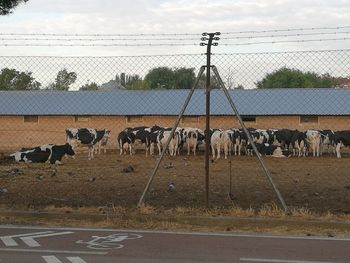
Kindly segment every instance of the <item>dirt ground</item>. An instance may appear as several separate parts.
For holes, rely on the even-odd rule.
[[[126,155],[122,156],[114,152],[110,152],[106,154],[96,155],[95,159],[88,161],[86,153],[81,153],[74,159],[65,159],[63,165],[13,163],[0,162],[0,203],[1,207],[18,209],[23,208],[38,209],[49,206],[62,207],[97,207],[111,205],[129,207],[136,207],[140,197],[155,165],[157,157],[146,157],[142,151],[131,157]],[[350,213],[350,155],[345,155],[340,159],[330,156],[299,158],[293,157],[284,159],[265,157],[264,161],[271,172],[274,181],[289,208],[306,208],[312,212]],[[243,156],[239,157],[234,156],[227,160],[221,159],[210,164],[209,202],[211,207],[221,208],[240,207],[245,209],[250,208],[258,209],[270,203],[280,204],[256,157]],[[193,207],[205,207],[205,192],[204,155],[190,156],[181,155],[173,158],[166,156],[161,163],[145,201],[147,205],[160,208]],[[174,184],[175,188],[169,189],[170,182]],[[232,182],[230,187],[230,165]]]

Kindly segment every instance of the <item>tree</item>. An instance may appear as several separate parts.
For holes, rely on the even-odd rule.
[[[33,73],[29,72],[21,72],[14,69],[5,68],[1,70],[0,77],[0,90],[37,90],[41,87],[41,83],[37,82],[31,75]]]
[[[140,76],[137,74],[130,75],[125,73],[121,73],[119,76],[117,73],[116,77],[116,81],[122,88],[129,89],[139,89],[144,87],[140,86],[141,83],[142,85],[142,80]]]
[[[69,72],[65,69],[59,71],[55,80],[55,83],[52,83],[49,87],[49,89],[56,90],[68,91],[69,89],[69,85],[73,84],[76,80],[77,78],[77,74],[74,72]]]
[[[174,84],[174,74],[173,70],[167,67],[159,67],[151,70],[148,73],[145,77],[145,80],[149,86],[150,89],[172,89]]]
[[[221,87],[220,83],[219,85],[219,80],[217,78],[214,74],[210,74],[210,89],[220,89]],[[206,89],[206,75],[204,72],[199,79],[198,88]]]
[[[0,3],[0,15],[7,15],[13,12],[13,9],[19,4],[23,2],[27,2],[29,0],[1,0]]]
[[[299,70],[283,67],[283,68],[266,75],[264,79],[256,83],[258,88],[324,88],[335,87],[337,83],[336,82],[335,78],[334,78],[328,74],[319,75],[313,72],[307,72],[305,73]]]
[[[234,75],[235,73],[231,66],[228,67],[228,73],[227,71],[225,85],[226,86],[228,90],[229,89],[235,88],[234,85],[234,78],[235,80]]]
[[[235,87],[233,88],[236,89],[243,90],[244,88],[244,86],[240,84],[239,84]]]
[[[84,91],[98,90],[99,89],[99,85],[94,82],[90,83],[88,83],[80,87],[79,90]]]
[[[188,89],[192,88],[193,84],[194,84],[195,78],[194,68],[181,68],[174,70],[174,88],[181,89]]]
[[[167,67],[159,67],[151,70],[148,73],[145,77],[146,86],[152,89],[189,89],[194,85],[195,77],[194,68],[188,68],[182,67],[174,70]]]
[[[131,90],[148,89],[149,89],[149,87],[147,83],[144,80],[140,79],[139,80],[135,80],[130,83],[127,85],[127,89]]]

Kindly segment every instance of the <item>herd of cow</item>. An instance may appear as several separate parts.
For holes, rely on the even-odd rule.
[[[350,146],[350,130],[339,131],[325,130],[312,130],[302,131],[286,129],[257,129],[249,128],[247,129],[260,155],[270,155],[275,157],[306,156],[311,152],[313,156],[320,156],[325,150],[329,153],[335,153],[339,159],[341,156],[340,149],[344,146]],[[157,126],[149,127],[142,126],[142,127],[127,128],[118,134],[117,141],[121,155],[129,152],[130,155],[134,155],[139,145],[144,145],[146,155],[155,155],[155,147],[160,155],[169,140],[167,151],[171,156],[179,155],[185,147],[189,156],[191,152],[195,155],[199,146],[205,144],[205,133],[201,129],[188,127],[184,128],[177,127],[171,138],[171,128],[165,128]],[[87,128],[70,128],[66,130],[66,144],[60,145],[48,144],[31,148],[23,148],[19,151],[12,154],[11,155],[16,161],[61,163],[62,157],[66,155],[74,156],[76,148],[80,146],[84,146],[88,148],[88,160],[94,158],[94,151],[101,153],[102,148],[106,153],[106,146],[110,137],[110,131]],[[226,160],[230,154],[239,155],[244,154],[249,155],[253,155],[253,148],[249,141],[245,132],[241,129],[210,129],[209,133],[209,138],[213,158],[219,159],[222,151]]]
[[[309,130],[302,132],[297,130],[283,129],[261,129],[247,128],[248,131],[260,155],[270,155],[275,157],[302,156],[307,156],[310,150],[314,156],[320,156],[326,147],[328,153],[334,152],[339,159],[341,157],[340,148],[344,146],[350,146],[350,130],[341,131],[323,130]],[[157,126],[152,127],[141,127],[127,128],[118,135],[117,140],[121,154],[125,153],[129,151],[131,155],[135,153],[134,146],[138,144],[145,144],[146,156],[149,152],[152,156],[156,145],[160,154],[171,134],[171,128],[164,128]],[[245,132],[241,129],[229,129],[225,130],[219,129],[210,129],[209,133],[211,150],[213,158],[218,159],[223,151],[226,160],[230,154],[239,155],[244,154],[249,155],[253,155],[253,148],[249,141]],[[185,146],[187,149],[187,154],[190,155],[191,150],[195,156],[198,146],[205,143],[205,135],[203,131],[197,128],[182,128],[178,127],[175,131],[172,137],[167,150],[171,156],[179,154]]]

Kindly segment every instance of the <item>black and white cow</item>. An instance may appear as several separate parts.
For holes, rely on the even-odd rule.
[[[299,157],[304,156],[304,157],[306,156],[307,144],[307,136],[305,132],[297,131],[299,130],[295,130],[293,131],[292,132],[291,144],[293,151],[293,156],[297,156]]]
[[[259,144],[269,143],[270,141],[270,137],[269,132],[265,129],[261,129],[247,128],[248,132],[249,132],[254,143]],[[247,147],[246,150],[247,155],[252,155],[252,151],[251,147]],[[245,141],[247,146],[251,144],[248,142],[248,138],[245,134],[243,135],[244,141]],[[242,132],[244,133],[243,129]]]
[[[14,157],[15,161],[19,162],[22,161],[28,163],[41,163],[48,162],[52,164],[61,164],[62,157],[66,155],[73,156],[76,154],[70,144],[66,143],[67,144],[61,145],[48,144],[32,148],[23,149],[12,154],[10,156]]]
[[[243,130],[233,128],[226,131],[228,132],[231,142],[232,148],[234,155],[241,155],[242,147],[244,146],[243,143],[243,135],[242,137]],[[231,152],[231,149],[228,151]]]
[[[133,145],[133,144],[135,141],[135,135],[131,132],[126,131],[128,130],[124,130],[120,132],[117,137],[117,144],[119,145],[120,155],[124,154],[122,153],[126,154],[129,149],[130,156],[134,154]]]
[[[232,136],[236,143],[232,142],[235,144],[234,147],[235,148],[241,149],[241,148],[245,147],[245,151],[246,155],[251,155],[253,154],[252,147],[248,146],[250,145],[247,134],[245,133],[243,129],[230,129],[232,130],[236,130]],[[269,142],[270,136],[266,129],[257,129],[249,127],[247,130],[251,137],[254,143],[260,143],[260,144]],[[236,153],[236,149],[235,150],[235,155]],[[240,149],[238,152],[240,153]]]
[[[122,134],[127,143],[130,143],[130,154],[135,154],[137,145],[145,145],[146,150],[145,152],[147,157],[149,150],[149,140],[150,128],[145,126],[142,126],[138,127],[130,127],[126,128],[123,132],[120,133],[121,136]]]
[[[154,125],[147,130],[148,132],[144,134],[146,135],[148,144],[147,147],[150,155],[153,155],[154,153],[154,146],[157,145],[157,139],[158,135],[164,128],[157,125]],[[147,155],[147,152],[146,153]]]
[[[178,152],[178,147],[181,141],[180,133],[178,129],[182,129],[181,128],[177,128],[174,133],[169,143],[167,151],[168,149],[170,156],[176,156],[176,155]],[[159,131],[157,137],[157,144],[159,152],[159,154],[160,156],[163,149],[166,145],[167,141],[169,138],[171,134],[171,128],[167,128]]]
[[[98,154],[101,154],[101,150],[103,150],[103,153],[106,154],[107,150],[107,144],[110,136],[110,132],[108,131],[106,131],[106,132],[101,140],[97,142],[96,147],[96,152],[98,152]]]
[[[274,133],[275,139],[276,142],[285,150],[289,150],[290,145],[292,141],[293,133],[293,131],[289,129],[282,129],[278,130]]]
[[[254,142],[262,144],[263,143],[268,143],[269,139],[269,134],[268,134],[266,129],[255,129],[257,130],[253,130],[250,132],[253,140]]]
[[[68,142],[73,148],[74,149],[80,146],[83,146],[88,147],[88,159],[90,160],[94,158],[94,151],[95,147],[99,141],[100,141],[111,132],[105,129],[103,130],[99,130],[88,128],[69,128],[67,129],[66,130],[66,142]]]
[[[266,132],[268,136],[268,140],[267,143],[272,144],[279,145],[279,143],[276,138],[276,132],[280,131],[277,129],[267,129]]]
[[[125,143],[129,143],[131,148],[132,153],[135,153],[136,149],[135,149],[137,145],[145,145],[145,152],[147,157],[148,153],[153,154],[154,144],[157,144],[157,140],[156,138],[158,134],[158,132],[163,128],[156,125],[155,125],[151,127],[144,126],[136,127],[129,127],[127,128],[118,135],[118,137],[123,137],[125,141]],[[118,140],[118,145],[119,143],[119,139]]]
[[[325,149],[326,149],[328,154],[332,153],[332,151],[335,155],[335,133],[333,130],[327,129],[325,130],[321,130],[319,131],[321,136],[321,145],[320,154],[321,156]]]
[[[265,143],[255,143],[257,149],[260,155],[265,156],[270,156],[280,158],[286,157],[290,157],[291,156],[291,152],[288,150],[281,150],[283,149],[279,146],[271,144]],[[250,144],[248,147],[252,147]]]
[[[199,129],[197,129],[198,131],[197,146],[205,143],[205,132],[203,130]]]
[[[187,155],[190,155],[191,149],[194,155],[196,155],[196,151],[198,147],[198,144],[202,143],[205,138],[204,133],[203,131],[197,128],[185,127],[186,128],[181,128],[179,131],[181,139],[181,143],[179,146],[180,149],[181,145],[181,144],[185,144],[187,148]]]
[[[230,130],[226,130],[214,129],[213,131],[210,139],[212,152],[213,159],[219,159],[221,151],[223,148],[225,160],[226,159],[227,159],[229,151],[230,146],[232,143],[231,141]]]
[[[149,136],[150,146],[150,150],[149,148],[150,154],[150,155],[154,155],[154,151],[155,145],[156,147],[158,143],[157,141],[158,135],[166,128],[162,128],[158,126],[154,126],[151,128],[151,132]]]
[[[342,131],[336,131],[335,134],[335,138],[336,152],[337,158],[341,158],[341,155],[340,151],[341,147],[346,146],[350,147],[350,130],[344,130]]]

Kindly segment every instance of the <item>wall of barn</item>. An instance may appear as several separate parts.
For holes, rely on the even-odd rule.
[[[350,116],[318,116],[318,122],[312,123],[301,123],[299,116],[264,116],[257,117],[257,121],[256,126],[251,127],[264,128],[279,128],[296,129],[301,131],[305,131],[309,129],[316,129],[321,130],[330,129],[335,131],[342,130],[350,130]]]
[[[48,143],[61,144],[65,143],[65,128],[81,128],[86,127],[100,129],[107,129],[111,131],[111,137],[108,143],[108,149],[117,149],[116,138],[119,132],[128,127],[160,125],[158,126],[171,127],[176,120],[176,116],[72,116],[39,116],[38,122],[25,122],[23,116],[0,116],[0,152],[10,152],[25,147],[31,147]],[[350,130],[350,116],[320,116],[317,123],[300,123],[300,116],[257,116],[255,121],[245,122],[247,127],[267,129],[268,128],[280,128],[297,129],[301,131],[309,129],[322,129],[345,130]],[[224,129],[231,128],[240,128],[237,118],[232,116],[211,116],[211,127]],[[180,127],[197,127],[204,130],[205,126],[205,116],[185,116],[180,123]]]
[[[65,143],[65,128],[78,128],[82,127],[102,129],[106,128],[112,131],[112,136],[125,127],[125,116],[95,116],[83,118],[82,121],[77,121],[75,116],[39,116],[38,122],[24,122],[23,116],[0,116],[0,152],[10,152],[25,147],[31,147],[50,143],[57,144],[61,144]],[[111,141],[114,141],[113,136]]]
[[[321,129],[344,130],[350,130],[350,116],[319,116],[317,122],[313,123],[302,123],[300,120],[300,116],[257,116],[256,121],[252,121],[244,122],[247,127],[265,129],[273,129],[271,128],[280,129],[284,128],[293,130],[296,129],[301,131],[305,131],[309,129]],[[210,122],[212,128],[220,128],[224,129],[231,128],[239,128],[241,127],[237,117],[233,116],[212,116]],[[184,126],[191,126],[200,128],[204,130],[205,126],[205,117],[200,115],[198,122],[185,123],[181,122],[180,125]]]

